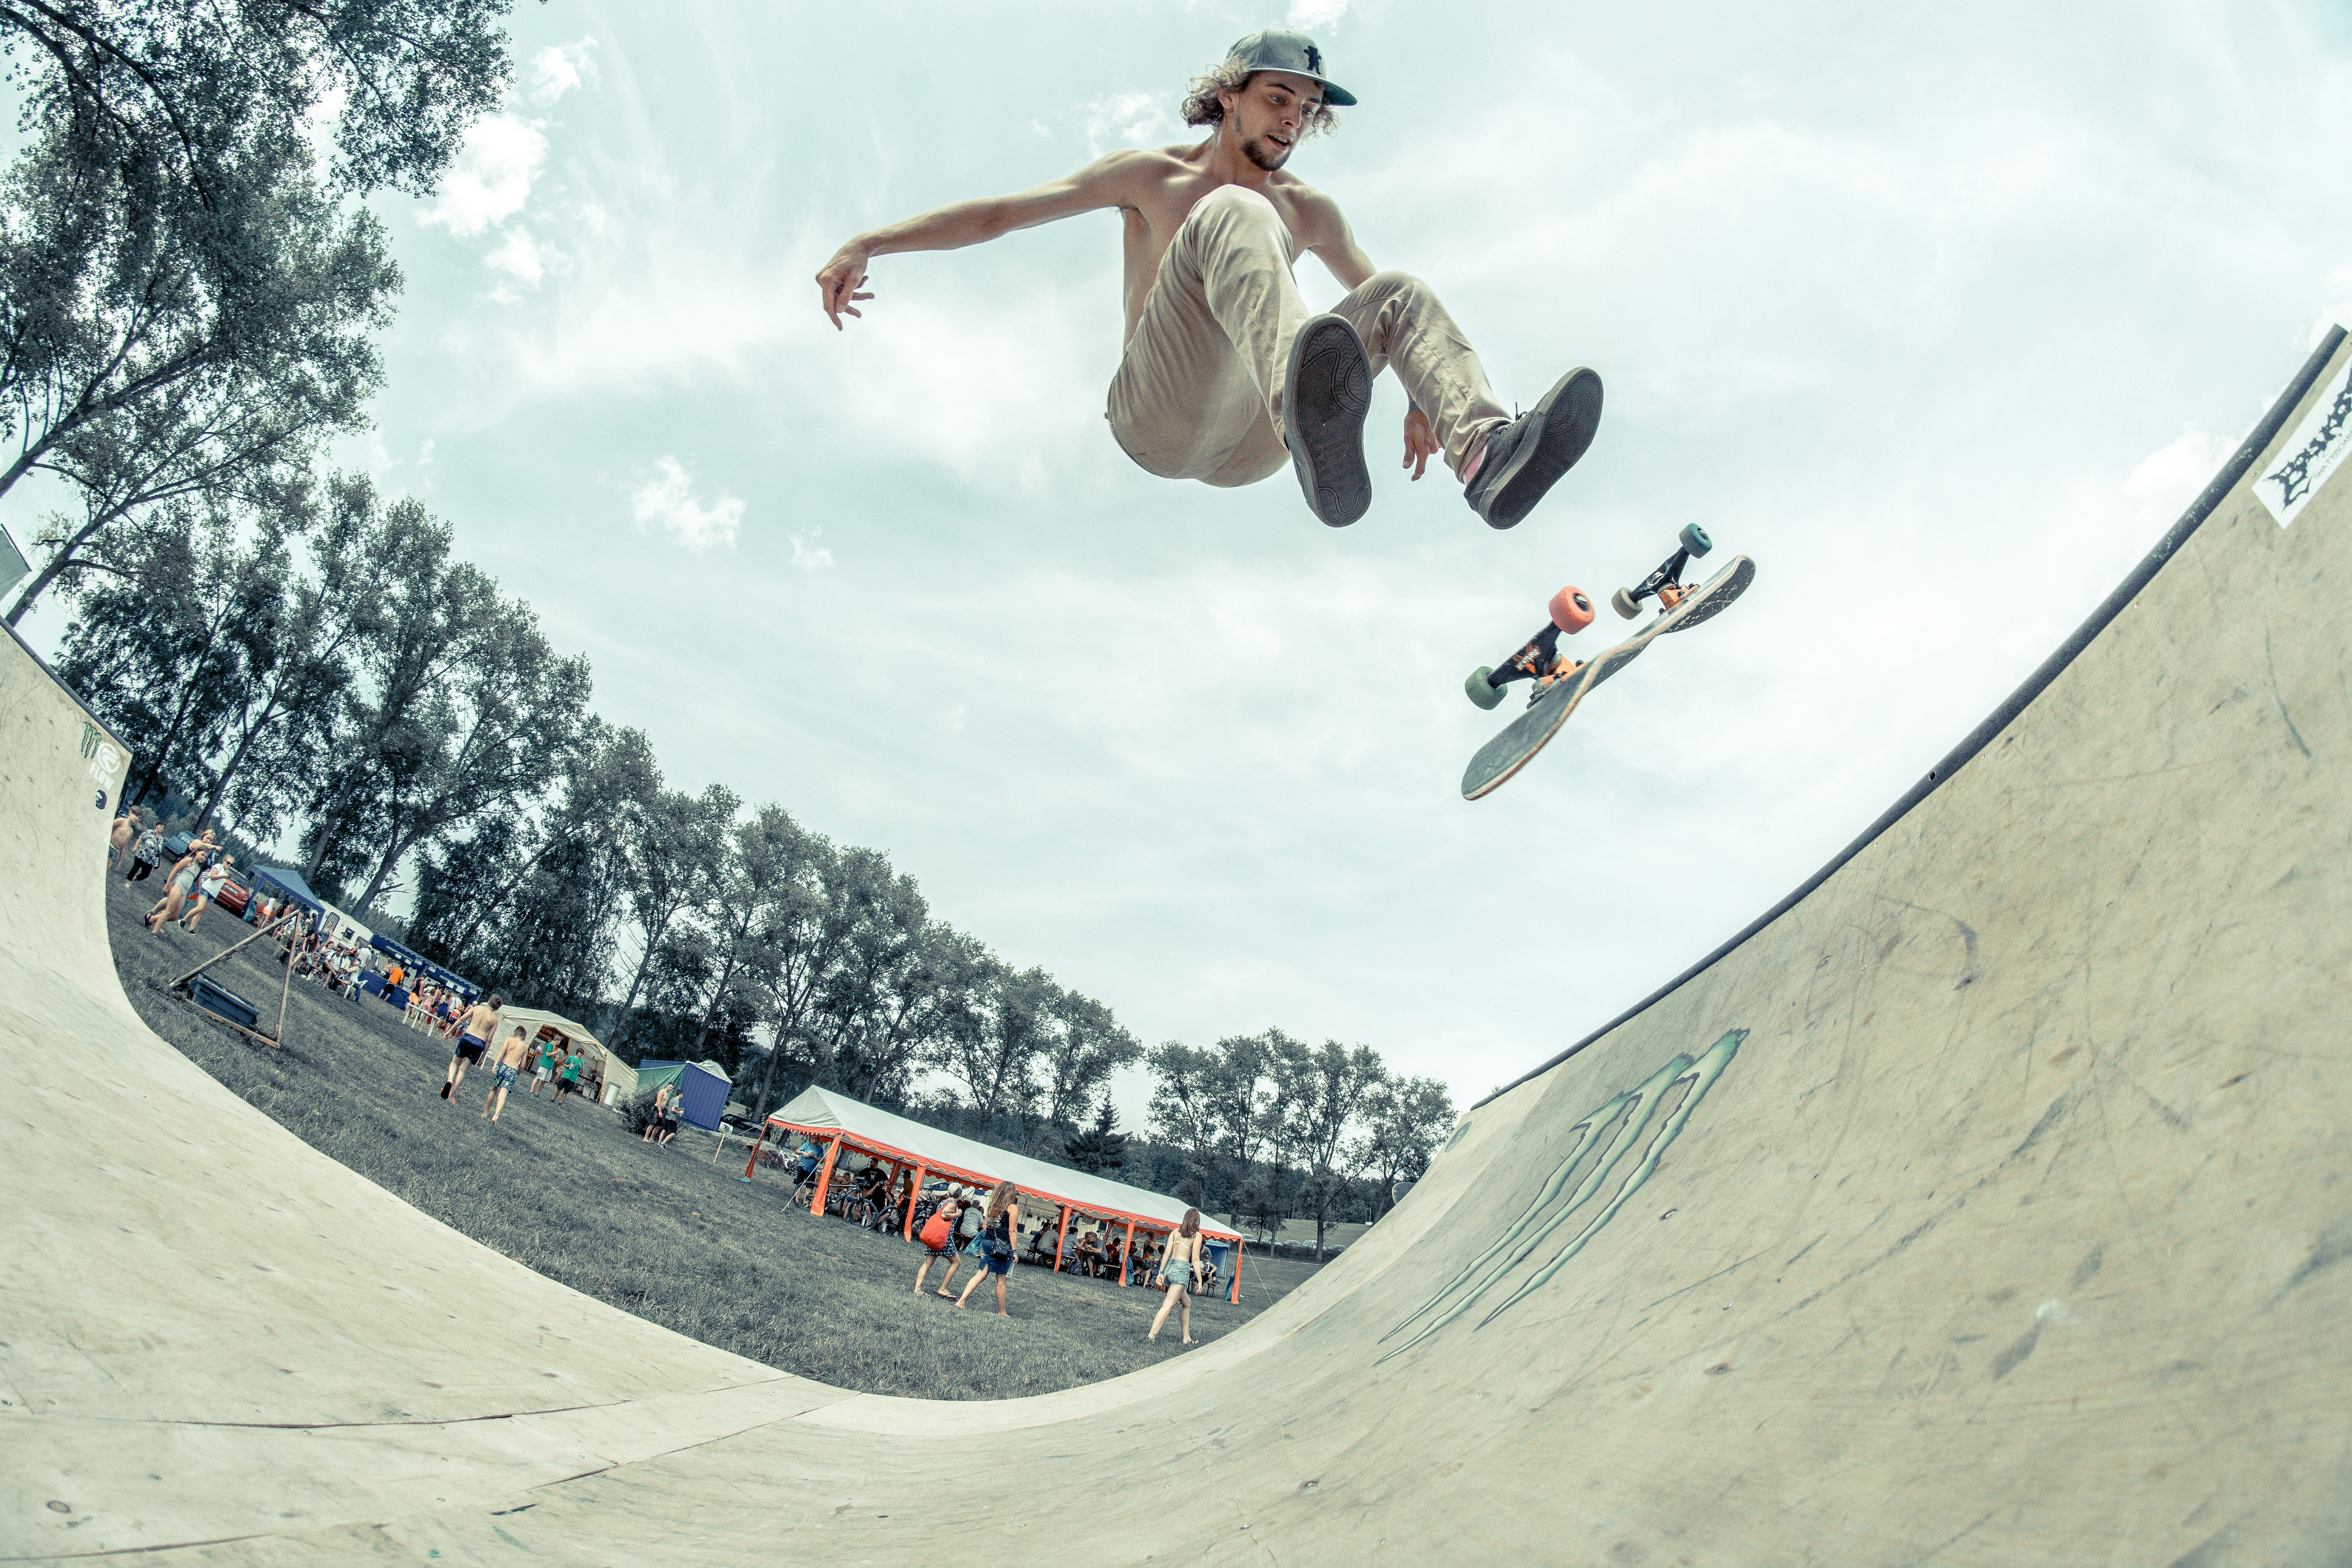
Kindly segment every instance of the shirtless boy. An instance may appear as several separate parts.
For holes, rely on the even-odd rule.
[[[493,1125],[497,1124],[509,1091],[517,1080],[522,1062],[530,1048],[523,1026],[516,1025],[494,1058],[492,1086],[486,1099],[484,1116]]]
[[[442,1098],[454,1101],[454,1091],[461,1084],[467,1066],[482,1059],[486,1044],[492,1037],[498,1025],[503,998],[495,994],[471,1006],[465,1014],[460,1026],[461,1035],[450,1061],[446,1079],[439,1091]]]
[[[1590,445],[1601,410],[1601,379],[1590,370],[1571,370],[1528,414],[1514,419],[1490,388],[1478,359],[1432,289],[1414,276],[1373,268],[1335,200],[1285,170],[1296,144],[1337,123],[1329,110],[1357,101],[1325,75],[1321,51],[1305,34],[1271,29],[1239,39],[1221,66],[1196,80],[1182,107],[1186,123],[1208,127],[1200,144],[1115,152],[1066,177],[1011,196],[963,201],[854,237],[816,274],[823,309],[838,330],[857,309],[873,259],[896,253],[960,248],[1082,213],[1116,209],[1124,228],[1124,354],[1109,390],[1107,416],[1123,450],[1151,474],[1230,488],[1257,482],[1289,463],[1315,515],[1334,527],[1356,521],[1371,501],[1361,437],[1372,378],[1392,363],[1412,402],[1404,425],[1404,465],[1420,479],[1429,458],[1442,453],[1475,513],[1496,529],[1516,526]],[[1312,251],[1349,291],[1330,314],[1308,316],[1290,270],[1300,251]]]

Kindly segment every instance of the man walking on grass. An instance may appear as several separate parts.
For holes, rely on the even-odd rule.
[[[520,1066],[530,1047],[522,1026],[516,1025],[494,1058],[491,1088],[487,1097],[483,1115],[492,1125],[496,1126],[509,1091],[518,1079]]]
[[[467,1010],[461,1024],[461,1035],[450,1061],[446,1079],[439,1091],[442,1098],[454,1102],[454,1093],[462,1081],[467,1066],[482,1059],[486,1044],[494,1035],[503,1004],[501,996],[494,994]]]
[[[872,260],[889,254],[960,248],[1086,212],[1116,210],[1123,223],[1125,336],[1122,360],[1109,389],[1107,416],[1122,448],[1149,473],[1226,487],[1251,484],[1291,465],[1311,510],[1331,527],[1356,521],[1371,501],[1361,437],[1374,376],[1393,363],[1412,404],[1403,426],[1404,463],[1419,479],[1429,458],[1441,454],[1463,484],[1468,507],[1495,529],[1516,526],[1590,446],[1601,409],[1601,378],[1587,369],[1570,371],[1526,415],[1514,418],[1495,394],[1465,337],[1426,283],[1403,272],[1375,270],[1335,200],[1286,171],[1296,144],[1337,125],[1332,108],[1357,102],[1327,77],[1321,50],[1303,33],[1267,29],[1239,40],[1220,65],[1195,80],[1181,107],[1185,123],[1208,130],[1199,144],[1115,152],[1066,177],[1010,196],[963,201],[854,237],[817,273],[822,308],[838,330],[856,310]],[[1349,291],[1330,314],[1308,316],[1290,269],[1301,251],[1312,251]]]

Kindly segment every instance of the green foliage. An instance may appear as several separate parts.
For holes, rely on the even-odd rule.
[[[1080,1170],[1106,1174],[1120,1172],[1127,1164],[1129,1136],[1116,1131],[1117,1115],[1111,1100],[1106,1094],[1094,1124],[1065,1140],[1064,1152],[1070,1163]]]

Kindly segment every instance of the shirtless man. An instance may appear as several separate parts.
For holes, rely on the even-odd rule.
[[[1200,144],[1115,152],[1066,177],[1011,196],[963,201],[852,237],[816,275],[823,308],[838,330],[871,293],[861,290],[876,257],[961,247],[1082,213],[1116,209],[1124,226],[1124,350],[1106,413],[1122,449],[1151,474],[1231,488],[1255,482],[1291,464],[1312,510],[1332,527],[1356,521],[1371,501],[1361,439],[1372,378],[1392,363],[1412,402],[1404,425],[1405,466],[1420,479],[1429,458],[1443,453],[1473,510],[1496,529],[1516,526],[1590,445],[1601,414],[1601,379],[1590,370],[1571,370],[1526,415],[1514,419],[1496,397],[1467,341],[1426,284],[1404,272],[1375,271],[1335,201],[1284,170],[1297,143],[1337,123],[1329,109],[1357,101],[1325,75],[1321,50],[1304,34],[1270,29],[1238,40],[1222,65],[1195,81],[1181,108],[1187,123],[1209,128]],[[1308,316],[1290,270],[1300,251],[1312,251],[1349,291],[1330,314]]]
[[[442,1098],[454,1102],[454,1091],[461,1084],[467,1066],[482,1059],[486,1045],[496,1030],[503,1003],[499,995],[494,994],[467,1010],[461,1024],[462,1032],[449,1064],[446,1079],[439,1092]]]
[[[483,1116],[493,1125],[497,1124],[509,1090],[517,1080],[523,1059],[530,1048],[523,1026],[516,1025],[494,1058],[492,1086],[487,1098]]]

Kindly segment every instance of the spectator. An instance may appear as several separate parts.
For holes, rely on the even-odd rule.
[[[1076,1270],[1090,1278],[1098,1276],[1103,1259],[1103,1248],[1100,1237],[1091,1225],[1079,1236],[1075,1250]]]
[[[204,858],[201,852],[193,848],[174,864],[168,877],[163,896],[151,910],[146,920],[151,934],[160,934],[161,924],[176,919],[184,901],[194,889],[202,868]]]
[[[683,1090],[674,1089],[665,1110],[661,1131],[657,1141],[660,1145],[667,1146],[674,1141],[682,1121]]]
[[[493,1127],[497,1124],[509,1091],[517,1080],[520,1063],[528,1048],[523,1027],[517,1025],[500,1048],[493,1066],[492,1086],[486,1099],[484,1116]]]
[[[163,837],[159,823],[150,821],[142,827],[133,841],[131,850],[131,865],[125,878],[126,882],[146,879],[163,858]]]
[[[1005,1299],[1005,1281],[1013,1259],[1013,1236],[1018,1232],[1021,1218],[1017,1190],[1011,1179],[1001,1180],[987,1203],[980,1240],[981,1258],[956,1305],[959,1310],[964,1308],[973,1289],[985,1279],[992,1278],[998,1315],[1009,1317]]]
[[[130,862],[131,847],[139,830],[139,816],[136,807],[126,806],[115,820],[110,830],[109,872],[124,869]]]
[[[179,921],[184,931],[193,933],[198,918],[203,911],[217,896],[221,889],[228,882],[234,858],[223,856],[217,862],[203,872],[197,883],[194,901]]]
[[[1047,1219],[1042,1219],[1031,1236],[1029,1246],[1029,1258],[1034,1264],[1049,1265],[1053,1262],[1060,1237],[1059,1228]]]
[[[920,1228],[919,1237],[928,1253],[919,1270],[912,1290],[919,1295],[923,1291],[926,1276],[931,1264],[944,1258],[949,1264],[937,1295],[952,1300],[949,1286],[959,1265],[957,1228],[965,1208],[964,1195],[960,1189],[950,1187]]]
[[[879,1216],[889,1181],[888,1173],[880,1164],[869,1164],[855,1177],[852,1217],[862,1226],[873,1226]]]
[[[557,1075],[555,1103],[560,1105],[567,1094],[577,1092],[582,1066],[582,1057],[576,1046],[570,1048]]]
[[[470,1009],[464,1019],[462,1035],[453,1053],[445,1083],[439,1090],[441,1097],[454,1103],[454,1091],[461,1083],[467,1065],[481,1060],[488,1041],[493,1037],[499,1022],[499,1014],[503,1005],[501,997],[492,994],[488,1001]]]
[[[1179,1230],[1169,1237],[1154,1279],[1156,1287],[1164,1289],[1164,1298],[1146,1339],[1155,1342],[1172,1307],[1181,1306],[1181,1343],[1188,1345],[1194,1343],[1190,1335],[1190,1288],[1202,1251],[1198,1208],[1187,1207]]]
[[[641,1142],[651,1143],[660,1130],[671,1091],[671,1086],[666,1082],[656,1089],[651,1111],[641,1137]]]
[[[1112,1235],[1106,1237],[1104,1247],[1104,1267],[1106,1278],[1118,1278],[1122,1272],[1125,1262],[1125,1243],[1122,1237]]]

